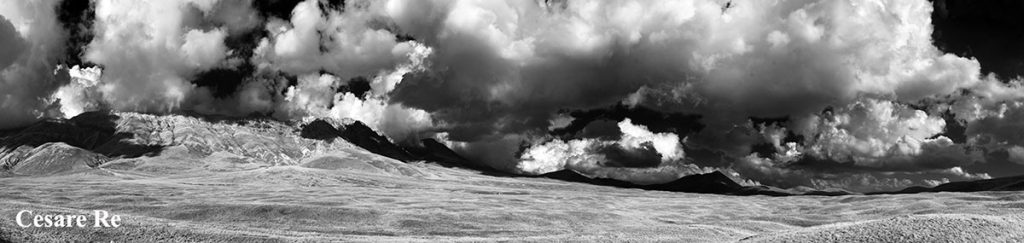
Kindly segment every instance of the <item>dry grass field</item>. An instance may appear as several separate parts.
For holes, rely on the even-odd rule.
[[[802,196],[785,197],[713,195],[612,188],[540,178],[495,177],[457,168],[447,168],[428,163],[390,163],[377,165],[343,157],[328,157],[316,163],[284,166],[247,166],[214,158],[196,161],[162,158],[142,158],[136,167],[101,168],[50,176],[0,178],[0,237],[16,242],[79,240],[127,242],[152,241],[183,242],[197,241],[298,242],[341,241],[695,241],[805,241],[882,242],[995,241],[1024,241],[1024,194],[1014,192],[956,193],[929,193],[896,195]],[[118,228],[21,228],[14,223],[15,214],[22,209],[58,214],[87,214],[100,208],[123,216],[125,224]],[[174,164],[207,169],[175,173],[165,168],[146,167],[149,163]]]

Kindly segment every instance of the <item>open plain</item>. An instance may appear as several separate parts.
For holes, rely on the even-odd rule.
[[[891,195],[805,196],[780,197],[760,196],[737,196],[668,192],[613,188],[539,178],[494,177],[467,170],[422,163],[392,163],[391,170],[350,158],[331,158],[332,166],[272,166],[218,171],[210,169],[185,173],[148,172],[103,168],[70,174],[39,177],[12,177],[0,179],[1,238],[17,242],[78,240],[127,242],[150,241],[245,241],[268,242],[319,241],[564,241],[753,241],[776,242],[780,240],[870,242],[888,241],[913,242],[957,241],[1024,241],[1024,195],[1018,192],[934,193]],[[120,228],[23,228],[16,225],[13,217],[22,209],[59,214],[68,213],[85,214],[98,209],[121,215],[125,222]],[[160,160],[164,163],[192,163],[188,161]],[[211,169],[215,163],[230,163],[209,159]]]

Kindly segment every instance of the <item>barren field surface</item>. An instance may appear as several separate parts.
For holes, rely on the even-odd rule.
[[[245,161],[224,161],[223,154],[199,160],[175,159],[172,152],[161,156],[109,162],[98,168],[47,176],[15,176],[0,179],[0,237],[17,242],[73,239],[96,241],[254,241],[276,242],[313,241],[485,241],[496,240],[529,241],[575,240],[584,241],[824,241],[1023,241],[1024,194],[1017,192],[954,193],[929,193],[898,195],[802,196],[785,197],[712,195],[613,188],[539,178],[489,176],[458,168],[447,168],[427,163],[403,163],[379,158],[375,163],[339,156],[310,160],[300,165],[276,166],[246,166]],[[117,228],[21,228],[13,220],[20,210],[57,214],[88,214],[97,209],[121,215],[125,224]],[[204,169],[172,170],[176,165]]]

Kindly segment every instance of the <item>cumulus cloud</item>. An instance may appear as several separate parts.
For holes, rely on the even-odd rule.
[[[924,1],[882,1],[869,4],[853,1],[797,2],[738,2],[727,7],[721,1],[572,1],[544,4],[529,2],[416,1],[388,4],[388,11],[401,29],[435,48],[432,73],[412,77],[397,88],[395,99],[436,114],[437,118],[465,132],[453,133],[451,139],[470,142],[503,137],[487,135],[491,132],[529,134],[545,128],[558,109],[584,109],[625,100],[630,104],[701,114],[714,127],[693,138],[692,143],[722,150],[739,157],[750,151],[730,147],[748,147],[755,139],[737,134],[731,135],[732,127],[743,126],[749,116],[802,116],[818,112],[827,107],[845,105],[864,95],[879,95],[906,102],[949,93],[979,82],[978,62],[941,52],[931,44],[930,4]]]
[[[103,97],[103,101],[114,109],[150,112],[168,112],[178,109],[193,92],[194,87],[189,81],[192,76],[218,66],[229,53],[223,41],[227,35],[224,26],[200,26],[204,16],[211,13],[214,1],[168,1],[150,2],[105,0],[96,2],[95,36],[86,51],[85,59],[105,67],[98,88]]]
[[[882,168],[946,168],[955,165],[973,162],[968,156],[962,146],[954,144],[950,139],[940,135],[944,130],[945,122],[942,118],[929,115],[925,112],[889,101],[870,99],[864,99],[822,115],[817,115],[797,121],[795,132],[808,138],[803,153],[820,158],[836,160],[842,162],[851,162],[859,166]]]
[[[966,132],[968,137],[976,143],[982,145],[989,147],[996,147],[1004,145],[1020,145],[1024,144],[1024,137],[1021,129],[1024,128],[1024,124],[1019,123],[1024,117],[1024,101],[1013,101],[999,104],[989,113],[982,116],[969,124]]]
[[[995,81],[981,78],[978,61],[943,53],[931,44],[930,3],[923,1],[883,1],[868,3],[852,1],[800,2],[796,1],[727,3],[718,1],[570,1],[539,4],[529,2],[391,1],[385,9],[401,31],[422,41],[436,50],[429,60],[433,68],[399,83],[393,99],[429,112],[451,129],[450,138],[472,148],[497,151],[476,159],[518,163],[509,159],[495,158],[494,154],[515,155],[519,147],[544,135],[552,127],[565,126],[566,119],[557,115],[563,109],[585,109],[621,102],[631,107],[646,106],[669,112],[687,112],[701,115],[708,128],[693,136],[685,143],[691,147],[719,151],[734,158],[746,157],[752,145],[768,140],[780,156],[795,160],[808,156],[881,170],[944,169],[977,161],[971,150],[940,135],[946,128],[945,119],[905,105],[917,101],[989,84]],[[546,163],[524,158],[516,168],[546,172],[575,157],[585,157],[586,140],[539,139],[548,143],[535,144],[522,154],[538,153],[538,157],[558,158]],[[748,117],[790,117],[773,138],[767,139],[748,121]],[[799,142],[782,142],[787,131],[807,138]],[[820,112],[831,107],[840,107],[826,116]]]
[[[931,94],[953,91],[961,83],[971,83],[975,78],[977,62],[951,55],[944,55],[931,45],[927,11],[931,6],[922,1],[891,1],[874,4],[840,1],[815,3],[793,2],[775,4],[766,2],[738,3],[727,9],[721,3],[712,1],[572,1],[560,6],[543,6],[520,2],[486,3],[465,1],[453,3],[442,2],[417,9],[441,9],[448,12],[398,17],[427,18],[397,21],[400,26],[409,21],[408,29],[438,31],[423,34],[427,40],[435,40],[439,54],[435,64],[459,68],[479,67],[482,72],[454,73],[438,83],[440,87],[459,86],[481,92],[479,99],[507,104],[543,102],[558,107],[589,104],[590,94],[606,94],[618,99],[644,85],[678,87],[685,83],[697,84],[693,90],[710,102],[753,115],[786,115],[803,111],[818,111],[829,102],[852,100],[859,93],[895,94],[911,99]],[[558,97],[535,95],[537,91],[564,94]],[[425,23],[435,23],[441,26],[420,27]],[[592,89],[579,88],[585,84],[596,87]]]
[[[52,1],[24,1],[0,10],[1,111],[11,115],[0,127],[21,125],[56,111],[71,116],[88,110],[107,109],[161,113],[184,111],[242,116],[257,113],[292,122],[326,117],[358,120],[400,142],[435,137],[473,161],[506,171],[535,174],[570,168],[589,176],[653,183],[707,170],[732,171],[754,183],[785,186],[876,188],[929,184],[988,176],[993,158],[1020,163],[1024,141],[1018,136],[1024,113],[1024,86],[1020,80],[1001,80],[994,75],[982,76],[979,61],[946,53],[933,46],[932,5],[926,0],[745,1],[695,0],[444,1],[436,0],[347,1],[340,5],[318,0],[301,1],[282,13],[262,13],[254,0],[181,0],[152,2],[95,0],[95,21],[83,60],[93,63],[70,63],[58,69],[63,34],[54,19]],[[663,114],[688,114],[700,121],[701,129],[669,129],[667,116],[649,115],[586,117],[566,114],[611,106]],[[952,127],[962,127],[966,142],[950,134]],[[558,134],[571,127],[580,133]]]
[[[387,28],[393,25],[383,16],[383,5],[373,2],[357,2],[335,7],[313,0],[302,2],[295,6],[289,20],[259,16],[249,0],[180,1],[143,2],[110,0],[95,2],[96,20],[93,27],[95,37],[86,49],[85,60],[101,65],[103,69],[78,67],[68,70],[77,78],[54,96],[61,99],[62,109],[70,116],[89,110],[105,108],[120,110],[165,113],[187,110],[210,114],[247,115],[254,113],[270,114],[283,120],[298,120],[327,117],[359,120],[397,140],[414,139],[433,126],[430,115],[424,111],[389,102],[389,94],[407,73],[422,69],[423,59],[431,53],[431,49],[413,41],[400,41]],[[242,80],[215,80],[203,82],[238,82],[237,91],[227,97],[216,97],[214,90],[195,84],[197,77],[212,72],[253,72],[231,75],[227,78]],[[355,77],[369,77],[370,91],[364,95],[341,91]],[[253,30],[266,33],[249,46],[244,43]]]
[[[821,113],[792,120],[787,128],[776,125],[762,126],[760,131],[765,141],[772,145],[775,153],[768,156],[752,154],[740,159],[732,166],[745,177],[778,186],[809,186],[817,188],[831,187],[865,191],[892,190],[913,185],[929,185],[942,181],[989,178],[985,173],[968,173],[962,168],[986,161],[981,151],[967,144],[958,144],[942,135],[945,131],[945,119],[894,101],[871,98],[861,98],[845,106],[833,108]],[[786,142],[785,140],[794,136],[800,136],[799,142]]]
[[[646,184],[667,182],[683,176],[703,171],[700,167],[684,162],[685,154],[679,135],[668,133],[653,133],[644,126],[634,124],[629,118],[617,123],[621,135],[618,140],[610,140],[595,138],[574,139],[567,141],[556,139],[538,144],[523,151],[520,162],[516,168],[519,172],[529,174],[541,174],[566,169],[570,169],[589,176],[616,179]]]
[[[70,78],[69,83],[59,88],[52,96],[59,102],[61,114],[66,117],[73,117],[87,111],[99,110],[103,107],[101,94],[96,88],[99,83],[102,72],[102,68],[94,67],[83,68],[77,65],[67,70]]]
[[[649,147],[654,149],[660,156],[662,161],[666,161],[682,159],[685,155],[680,143],[680,139],[676,134],[668,133],[655,133],[648,131],[645,126],[633,124],[631,120],[627,118],[618,123],[619,128],[622,133],[622,136],[619,142],[620,146],[629,149],[636,149],[644,147]]]
[[[413,47],[410,53],[406,53],[406,61],[389,70],[382,70],[369,82],[370,90],[358,96],[353,92],[338,92],[341,86],[351,85],[349,79],[344,79],[334,74],[309,74],[298,77],[298,84],[287,89],[284,95],[284,101],[279,103],[275,114],[283,119],[309,119],[325,117],[358,120],[398,141],[427,137],[429,134],[419,134],[435,127],[429,113],[419,109],[409,108],[399,103],[391,103],[389,93],[402,79],[405,74],[423,69],[422,60],[430,54],[431,50],[424,46],[412,43]]]
[[[400,141],[417,137],[418,133],[434,127],[429,114],[421,110],[407,108],[400,104],[388,104],[386,97],[377,96],[357,97],[351,92],[335,92],[339,85],[344,85],[344,81],[335,76],[329,74],[300,76],[298,85],[287,90],[285,94],[285,100],[280,105],[278,115],[284,116],[284,119],[295,119],[306,120],[327,117],[341,119],[351,119],[360,121],[372,128],[383,132],[391,138]]]
[[[322,2],[314,0],[307,0],[296,5],[289,21],[274,19],[269,22],[266,28],[271,35],[259,44],[257,60],[267,66],[287,73],[299,75],[324,70],[344,79],[360,76],[368,76],[377,75],[380,70],[392,68],[401,62],[408,60],[407,56],[414,51],[415,45],[411,42],[399,42],[394,33],[383,28],[387,26],[387,21],[384,17],[384,6],[379,2],[362,2],[345,5],[344,11],[339,9],[321,8]]]

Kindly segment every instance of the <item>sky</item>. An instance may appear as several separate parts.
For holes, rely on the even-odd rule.
[[[0,129],[18,128],[46,118],[67,118],[91,110],[115,110],[158,114],[181,113],[245,117],[260,116],[298,123],[324,118],[359,120],[399,143],[414,145],[421,139],[435,138],[476,163],[506,172],[534,175],[568,169],[590,176],[647,184],[667,182],[686,175],[720,170],[747,184],[789,188],[873,191],[1024,174],[1024,88],[1019,77],[1024,71],[1024,26],[1018,13],[1024,6],[1016,1],[920,0],[785,0],[763,1],[691,0],[446,1],[434,0],[330,1],[179,0],[155,1],[105,0],[83,1],[31,0],[0,0],[0,114]]]

